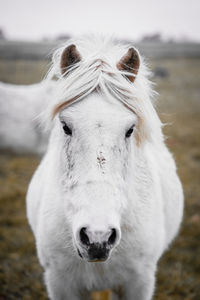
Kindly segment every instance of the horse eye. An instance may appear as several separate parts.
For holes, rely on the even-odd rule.
[[[67,125],[65,122],[62,122],[63,126],[63,129],[65,133],[66,134],[70,136],[72,135],[72,131]]]
[[[125,137],[128,138],[132,135],[133,131],[133,129],[135,125],[133,126],[126,132]]]

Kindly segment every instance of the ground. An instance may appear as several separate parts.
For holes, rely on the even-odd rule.
[[[182,299],[191,300],[200,300],[200,294],[200,187],[199,183],[200,175],[200,78],[200,59],[189,58],[150,60],[151,68],[161,67],[168,71],[166,77],[153,79],[156,83],[155,88],[160,94],[156,105],[162,120],[166,125],[164,129],[167,144],[174,156],[177,163],[178,172],[184,187],[185,201],[185,209],[184,218],[179,235],[173,244],[160,261],[158,268],[156,289],[154,300],[178,300]],[[38,158],[34,156],[18,156],[8,153],[0,153],[0,179],[1,183],[0,202],[0,300],[22,299],[27,300],[35,299],[42,300],[47,299],[42,277],[42,272],[37,260],[33,236],[27,223],[25,208],[25,196],[28,183],[39,162]],[[41,79],[46,69],[46,62],[21,61],[11,62],[0,60],[0,80],[16,83],[30,83]],[[109,292],[100,295],[96,294],[92,296],[94,300],[109,300]]]

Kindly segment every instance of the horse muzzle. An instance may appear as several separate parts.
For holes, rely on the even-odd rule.
[[[100,231],[96,232],[92,232],[87,229],[88,228],[82,227],[79,233],[79,245],[77,248],[79,256],[89,262],[102,262],[107,260],[109,256],[112,249],[116,246],[119,241],[120,237],[118,230],[113,228],[105,232]]]

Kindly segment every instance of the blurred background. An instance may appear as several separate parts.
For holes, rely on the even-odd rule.
[[[81,1],[55,0],[0,0],[0,82],[0,167],[0,300],[11,299],[47,299],[42,277],[42,271],[38,264],[33,237],[26,220],[25,205],[25,196],[28,183],[40,160],[41,154],[45,148],[38,150],[45,139],[35,126],[30,134],[36,135],[32,152],[22,145],[27,143],[25,134],[21,133],[21,144],[20,148],[13,138],[10,143],[6,143],[10,134],[7,122],[11,123],[22,115],[27,115],[25,104],[19,112],[14,105],[20,105],[20,93],[17,87],[12,85],[26,85],[20,88],[26,94],[29,84],[40,82],[47,72],[52,50],[68,38],[77,36],[81,34],[96,33],[110,34],[123,42],[132,42],[145,57],[152,71],[152,79],[155,84],[155,90],[160,94],[156,103],[157,110],[162,121],[167,124],[164,128],[167,144],[174,156],[177,163],[178,172],[184,187],[185,199],[185,215],[180,234],[170,249],[163,257],[159,263],[157,285],[154,299],[159,300],[179,299],[196,300],[200,299],[200,151],[200,20],[199,16],[200,6],[199,0],[126,0],[122,1],[110,0],[93,1],[89,0]],[[97,293],[93,295],[93,299],[110,299],[109,291],[101,294]],[[18,120],[12,128],[13,136],[19,134]],[[33,107],[41,98],[31,100]],[[15,93],[19,101],[15,104]],[[14,114],[9,115],[9,111],[14,110]]]

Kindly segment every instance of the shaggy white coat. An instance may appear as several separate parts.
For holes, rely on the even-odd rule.
[[[140,68],[134,83],[130,83],[116,68],[116,64],[131,45],[120,45],[108,40],[94,38],[70,41],[55,53],[52,67],[48,77],[57,76],[57,97],[51,103],[46,114],[47,120],[55,105],[82,94],[76,102],[58,113],[53,121],[53,127],[47,152],[35,173],[29,187],[27,197],[27,209],[28,219],[35,236],[39,260],[44,269],[49,298],[53,300],[89,300],[91,290],[111,289],[116,297],[125,300],[152,300],[155,284],[155,276],[158,260],[177,234],[182,219],[183,209],[183,194],[173,158],[166,147],[161,129],[161,123],[153,107],[152,101],[153,93],[147,77],[148,73],[142,58]],[[86,223],[97,228],[103,228],[112,223],[121,230],[121,238],[118,244],[112,251],[108,260],[104,262],[91,263],[79,257],[77,251],[78,245],[76,235],[77,229]],[[64,48],[73,42],[82,56],[81,62],[63,77],[60,71],[60,56]],[[67,136],[63,131],[62,122],[67,123],[72,129],[72,136]],[[125,138],[125,133],[134,123],[135,129],[130,138]],[[124,102],[133,109],[134,113],[124,106]],[[103,164],[98,161],[101,156],[105,159]],[[139,144],[138,134],[141,138]],[[138,125],[142,118],[142,124]]]

